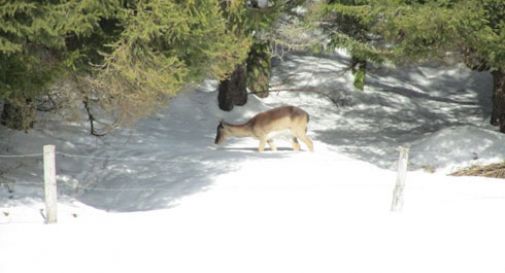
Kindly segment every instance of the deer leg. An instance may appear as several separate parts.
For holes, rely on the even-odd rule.
[[[268,139],[267,142],[270,147],[272,151],[277,151],[277,149],[272,139]]]
[[[311,139],[306,135],[305,131],[301,131],[303,132],[296,132],[296,137],[297,137],[303,141],[308,148],[309,151],[313,152],[313,143]]]
[[[307,145],[307,146],[309,150],[309,151],[313,152],[313,144],[312,140],[305,135],[299,138]]]
[[[297,138],[295,137],[293,137],[292,140],[292,146],[294,151],[299,151],[300,149],[300,145]]]
[[[263,152],[267,141],[265,137],[261,137],[263,138],[260,138],[260,144],[259,142],[258,152],[261,152],[259,153]]]

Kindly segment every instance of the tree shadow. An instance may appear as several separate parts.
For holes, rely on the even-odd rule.
[[[243,162],[268,158],[282,158],[288,154],[283,149],[276,153],[268,151],[257,153],[257,143],[248,147],[249,143],[232,142],[233,146],[225,146],[218,148],[214,145],[215,127],[224,114],[217,107],[216,92],[207,92],[191,91],[179,95],[167,109],[161,111],[156,115],[140,122],[132,128],[119,129],[104,137],[98,139],[83,133],[80,124],[49,125],[57,122],[36,129],[37,134],[31,135],[20,133],[14,133],[6,140],[12,154],[28,153],[34,149],[41,149],[42,143],[51,143],[56,145],[56,169],[60,197],[74,199],[92,207],[108,211],[122,212],[141,211],[168,208],[176,205],[181,198],[206,190],[219,180],[220,176],[238,170]],[[24,160],[25,166],[8,174],[15,179],[31,177],[38,182],[25,187],[14,183],[13,199],[21,200],[27,198],[42,199],[42,168],[41,159]],[[24,150],[23,146],[31,146]],[[237,148],[237,143],[243,146]]]
[[[442,129],[467,125],[476,126],[482,126],[490,114],[490,90],[485,81],[473,81],[477,77],[483,77],[476,72],[467,72],[466,78],[462,79],[460,75],[453,75],[443,74],[435,78],[427,79],[421,74],[414,71],[406,72],[402,70],[401,74],[388,73],[389,83],[383,80],[385,73],[370,73],[367,83],[372,92],[357,92],[360,97],[359,101],[366,103],[366,108],[354,108],[346,109],[341,112],[341,119],[337,121],[333,130],[323,130],[316,132],[318,139],[331,144],[339,146],[345,152],[357,158],[374,164],[380,167],[390,169],[396,166],[397,154],[397,147],[407,145]],[[423,86],[411,78],[426,80]],[[353,123],[346,121],[348,117]],[[398,87],[397,82],[403,83]]]
[[[265,156],[274,156],[278,154],[281,154],[281,152],[294,152],[292,148],[286,147],[277,147],[277,151],[273,151],[269,148],[265,148],[265,151],[263,152]],[[258,153],[258,149],[257,148],[239,147],[226,147],[221,150],[228,151],[244,151]]]
[[[395,167],[398,156],[397,148],[411,143],[445,128],[469,125],[474,126],[484,126],[490,114],[492,78],[489,73],[472,71],[459,65],[450,67],[428,66],[419,66],[391,68],[383,66],[371,66],[367,73],[365,92],[357,90],[352,85],[353,78],[351,73],[345,70],[345,57],[340,56],[334,61],[327,58],[292,56],[284,61],[287,63],[274,69],[278,78],[283,79],[282,83],[286,89],[301,86],[325,94],[327,98],[345,98],[346,102],[331,112],[321,112],[321,106],[307,104],[302,106],[311,114],[310,133],[314,139],[335,146],[339,150],[351,157],[371,163],[382,168],[390,169]],[[289,95],[294,103],[299,95]],[[329,73],[333,73],[333,77],[328,77]]]
[[[257,153],[257,143],[247,139],[243,145],[240,141],[231,140],[221,147],[214,144],[216,126],[225,113],[221,112],[217,107],[215,92],[204,92],[194,91],[179,95],[166,111],[161,112],[154,118],[141,123],[128,132],[120,132],[110,142],[106,140],[104,145],[114,157],[102,162],[94,160],[88,164],[89,168],[76,174],[76,179],[83,182],[90,181],[90,186],[76,195],[79,200],[98,208],[117,211],[129,211],[150,210],[174,206],[183,197],[206,190],[219,180],[221,175],[236,171],[244,162],[266,158],[281,158],[287,155],[283,152],[274,153],[267,150],[263,153]],[[120,139],[126,139],[126,134],[130,134],[127,141],[116,141]],[[103,155],[97,154],[96,158],[103,158]]]
[[[271,81],[271,87],[275,88],[289,87],[301,89],[316,89],[322,92],[334,89],[336,83],[343,84],[347,81],[345,74],[349,69],[349,61],[344,56],[338,55],[334,55],[321,57],[315,56],[301,55],[288,55],[284,57],[281,63],[274,67],[274,72]]]
[[[214,150],[209,148],[183,156],[179,155],[173,158],[158,157],[154,160],[148,160],[144,161],[139,158],[128,162],[117,161],[111,160],[101,166],[95,165],[89,171],[76,174],[75,178],[85,185],[87,180],[89,184],[80,189],[73,195],[79,200],[94,207],[111,211],[137,211],[150,210],[170,207],[176,205],[179,199],[189,195],[207,190],[215,182],[219,181],[219,176],[237,170],[242,161],[255,159],[263,157],[271,157],[271,155],[259,155],[249,150]]]

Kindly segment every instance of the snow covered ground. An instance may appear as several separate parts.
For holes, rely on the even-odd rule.
[[[179,95],[168,108],[128,129],[118,130],[103,138],[87,136],[86,121],[63,124],[54,121],[59,116],[47,115],[30,134],[0,129],[0,198],[0,273],[34,272],[389,272],[505,272],[505,182],[500,179],[445,176],[454,169],[479,163],[501,162],[505,159],[505,136],[488,126],[491,79],[490,74],[472,72],[462,66],[439,68],[426,66],[397,69],[385,66],[374,68],[369,75],[365,91],[353,91],[351,74],[345,70],[346,57],[339,55],[331,58],[291,55],[275,66],[271,96],[263,100],[251,96],[248,104],[227,114],[217,108],[215,87],[211,83]],[[314,140],[315,152],[292,152],[288,141],[276,140],[279,152],[256,153],[257,140],[236,138],[217,148],[213,142],[218,121],[243,122],[259,111],[283,104],[292,104],[304,108],[311,116],[308,135]],[[43,220],[41,151],[44,144],[55,144],[57,148],[57,170],[60,196],[58,225],[45,225]],[[410,146],[409,168],[402,212],[390,213],[398,146]]]

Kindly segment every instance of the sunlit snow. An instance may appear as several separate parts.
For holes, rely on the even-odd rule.
[[[57,115],[47,114],[29,134],[0,129],[0,156],[31,155],[27,157],[0,157],[0,273],[37,272],[388,272],[487,272],[505,273],[505,182],[500,179],[446,176],[453,170],[479,163],[502,162],[505,158],[505,135],[488,125],[492,80],[490,74],[473,72],[459,65],[451,67],[373,67],[367,77],[367,85],[364,91],[353,90],[351,72],[346,70],[347,58],[343,55],[328,57],[286,55],[274,68],[271,95],[263,100],[250,95],[248,104],[228,112],[218,110],[216,84],[211,82],[181,94],[165,109],[128,129],[120,129],[102,138],[89,137],[86,119],[80,123],[61,123]],[[278,152],[257,153],[258,141],[253,139],[233,139],[220,146],[213,145],[217,124],[221,119],[236,123],[243,122],[258,112],[284,104],[298,105],[310,114],[309,135],[314,141],[315,151],[311,154],[302,143],[302,152],[293,152],[289,141],[277,139]],[[44,225],[41,151],[44,144],[56,144],[59,193],[58,224]],[[402,211],[390,212],[399,146],[410,147],[410,158]]]

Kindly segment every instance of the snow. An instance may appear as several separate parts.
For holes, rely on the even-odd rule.
[[[428,166],[432,165],[444,166],[449,171],[453,171],[464,166],[481,165],[502,161],[505,154],[505,149],[503,135],[500,133],[472,126],[460,126],[452,128],[443,129],[417,141],[412,144],[413,161],[418,166]]]
[[[215,83],[211,82],[181,94],[164,110],[128,129],[120,129],[101,139],[87,135],[86,121],[61,123],[59,116],[47,114],[31,133],[23,133],[0,129],[0,156],[0,170],[4,188],[0,187],[0,273],[33,272],[464,272],[504,272],[505,240],[505,183],[500,179],[446,176],[452,170],[478,163],[502,162],[505,158],[505,136],[488,125],[492,82],[489,74],[472,72],[460,65],[449,67],[374,67],[368,76],[365,91],[353,90],[351,73],[345,69],[348,59],[344,54],[328,57],[289,55],[275,67],[271,96],[263,100],[250,95],[248,104],[224,113],[217,108]],[[315,150],[312,154],[302,145],[302,152],[292,152],[289,140],[275,139],[279,152],[256,153],[258,142],[253,139],[232,139],[220,147],[213,144],[218,121],[242,122],[261,111],[284,104],[299,105],[311,115],[308,134],[314,141]],[[59,191],[58,224],[45,225],[43,220],[42,161],[40,154],[44,144],[56,144]],[[401,212],[390,212],[399,146],[410,146],[409,169]],[[295,88],[304,92],[286,92]]]

